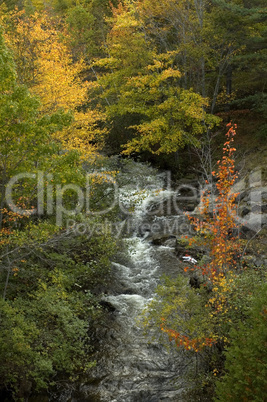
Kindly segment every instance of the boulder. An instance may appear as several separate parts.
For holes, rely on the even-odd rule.
[[[167,242],[170,243],[170,240],[174,247],[176,244],[176,236],[168,234],[155,234],[157,235],[152,235],[152,238],[151,243],[154,245],[160,246],[162,245],[166,245]]]

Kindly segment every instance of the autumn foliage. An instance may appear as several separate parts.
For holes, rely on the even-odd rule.
[[[238,237],[237,208],[235,201],[237,194],[232,191],[237,175],[235,171],[234,152],[237,150],[233,147],[234,137],[236,134],[235,127],[230,122],[223,150],[223,158],[217,162],[218,168],[218,172],[212,172],[215,182],[216,190],[214,195],[211,189],[203,191],[200,210],[200,218],[193,217],[188,215],[189,220],[194,225],[196,236],[189,240],[189,247],[196,245],[203,245],[209,252],[210,262],[199,265],[195,265],[194,268],[186,267],[185,271],[193,271],[201,279],[202,287],[209,289],[209,294],[205,307],[208,311],[211,319],[217,328],[217,331],[211,336],[206,336],[195,338],[191,338],[168,327],[164,318],[162,318],[161,330],[169,335],[170,340],[174,340],[178,347],[182,346],[186,349],[192,349],[197,352],[205,347],[210,347],[219,340],[227,341],[226,337],[220,334],[220,327],[227,316],[229,308],[229,286],[233,281],[236,274],[235,272],[238,268],[238,259],[241,248],[241,244]],[[211,188],[211,183],[205,182]]]
[[[225,274],[236,265],[235,257],[240,248],[238,237],[234,235],[238,228],[237,217],[237,208],[235,201],[237,194],[232,191],[233,186],[237,178],[234,162],[234,153],[236,150],[233,146],[234,137],[236,134],[234,127],[229,123],[229,129],[226,135],[227,140],[224,144],[222,160],[217,161],[218,168],[218,172],[211,172],[216,181],[216,190],[215,195],[211,193],[212,190],[204,191],[202,195],[200,211],[201,219],[188,216],[190,220],[195,226],[196,233],[202,236],[203,241],[210,249],[211,262],[201,267],[202,275],[212,282],[217,280],[218,275]],[[191,238],[190,245],[199,242],[199,238]],[[207,185],[211,184],[206,182]]]
[[[62,144],[66,150],[77,150],[85,157],[92,157],[102,145],[105,131],[99,124],[105,116],[96,109],[92,110],[89,106],[88,97],[88,91],[94,84],[88,81],[84,76],[86,65],[82,58],[74,61],[69,46],[70,39],[65,23],[50,16],[45,11],[26,16],[24,11],[14,11],[9,17],[8,24],[3,16],[1,22],[5,25],[12,25],[13,29],[6,29],[6,41],[13,50],[18,70],[18,74],[20,81],[28,86],[32,94],[37,96],[41,101],[41,114],[51,114],[58,110],[63,110],[70,113],[72,117],[72,124],[68,127],[58,131],[54,135],[54,139]]]
[[[246,0],[223,0],[210,2],[202,0],[47,0],[2,0],[0,7],[0,319],[0,396],[18,400],[27,400],[47,389],[52,399],[59,399],[52,392],[63,388],[63,399],[74,388],[72,382],[82,378],[94,364],[91,353],[96,344],[89,339],[88,324],[100,326],[102,289],[110,287],[109,276],[110,260],[117,248],[114,235],[98,233],[95,237],[74,234],[57,225],[55,203],[67,187],[62,199],[65,210],[78,212],[80,206],[71,185],[78,186],[90,199],[90,208],[98,217],[85,216],[87,205],[76,215],[77,223],[95,228],[103,217],[97,212],[108,209],[114,192],[108,191],[121,166],[119,158],[103,164],[105,157],[97,152],[105,146],[104,154],[113,155],[122,151],[123,156],[137,155],[159,166],[179,168],[179,174],[187,174],[187,165],[178,154],[181,149],[191,158],[193,149],[211,149],[212,131],[226,111],[236,118],[258,113],[249,134],[260,140],[266,138],[266,84],[264,80],[266,53],[266,7],[263,0],[254,0],[253,6]],[[206,255],[175,278],[163,278],[147,310],[148,319],[163,341],[188,351],[212,353],[230,345],[227,383],[218,388],[218,400],[248,400],[258,394],[260,401],[264,399],[265,363],[262,352],[266,338],[266,286],[259,292],[263,276],[241,269],[239,259],[242,246],[238,236],[238,224],[233,186],[236,179],[234,156],[235,126],[229,125],[223,150],[224,154],[203,193],[198,218],[188,215],[195,232],[194,238],[183,239],[187,247],[201,246]],[[11,179],[24,172],[30,173],[31,178],[19,179],[12,188],[13,202],[9,203],[6,191]],[[114,220],[115,228],[123,216],[114,208],[105,218]],[[24,210],[24,214],[9,210],[12,204]],[[197,287],[190,286],[189,275],[197,278]],[[252,295],[255,306],[249,311]]]
[[[192,338],[192,339],[188,336],[176,331],[172,329],[169,329],[165,327],[165,320],[163,317],[162,320],[161,331],[168,334],[169,342],[174,341],[177,347],[182,347],[186,350],[193,350],[196,352],[198,352],[202,350],[206,347],[210,347],[216,343],[216,338],[212,337],[198,338]]]

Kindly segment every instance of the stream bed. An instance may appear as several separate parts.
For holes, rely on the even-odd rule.
[[[142,325],[137,321],[143,309],[153,297],[155,289],[163,274],[176,275],[179,271],[179,261],[175,254],[175,248],[176,236],[183,234],[187,229],[186,221],[183,214],[175,213],[176,200],[181,194],[176,190],[171,189],[167,174],[158,171],[144,164],[131,162],[131,167],[122,171],[121,175],[127,177],[126,184],[120,186],[119,193],[119,201],[124,214],[126,229],[123,241],[127,244],[127,255],[119,254],[117,260],[112,263],[112,273],[116,286],[104,296],[103,301],[112,307],[104,326],[100,326],[96,334],[98,341],[97,351],[95,357],[97,365],[87,382],[80,387],[80,398],[72,398],[72,402],[141,402],[182,401],[183,383],[182,379],[185,363],[185,358],[182,353],[174,349],[169,351],[157,341],[144,335]],[[134,210],[126,217],[125,211],[130,211],[134,204]],[[164,244],[160,244],[160,239],[164,239]]]

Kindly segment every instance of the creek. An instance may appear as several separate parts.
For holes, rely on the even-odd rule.
[[[154,296],[155,289],[163,274],[176,275],[179,271],[179,261],[175,254],[175,247],[176,237],[187,232],[188,228],[185,217],[178,208],[177,201],[181,195],[178,191],[171,188],[168,173],[160,173],[155,169],[144,164],[131,162],[130,166],[123,168],[120,174],[121,185],[119,191],[120,204],[125,227],[124,241],[127,245],[127,252],[121,252],[112,264],[112,273],[114,280],[114,285],[103,298],[103,302],[111,308],[104,325],[100,325],[96,332],[98,343],[96,355],[97,365],[88,381],[81,386],[79,399],[72,398],[72,402],[140,402],[183,401],[182,394],[184,384],[182,378],[186,361],[182,353],[174,349],[170,351],[151,336],[145,336],[142,326],[138,320],[144,308]],[[124,211],[133,211],[128,214]]]

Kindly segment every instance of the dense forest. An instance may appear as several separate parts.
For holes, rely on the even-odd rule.
[[[164,277],[159,284],[154,298],[143,313],[143,331],[158,331],[158,342],[165,344],[173,354],[182,349],[192,359],[200,359],[202,368],[193,375],[194,385],[182,401],[264,401],[266,397],[266,260],[266,179],[267,101],[267,9],[265,0],[19,0],[2,0],[0,8],[0,368],[0,396],[3,401],[24,401],[47,392],[56,398],[64,383],[76,384],[98,365],[95,353],[95,327],[104,320],[110,306],[102,302],[102,295],[112,285],[113,275],[111,260],[126,246],[120,236],[115,236],[111,228],[124,218],[118,203],[112,204],[120,178],[120,168],[130,160],[151,164],[159,170],[171,170],[173,181],[197,179],[209,187],[201,199],[202,209],[187,218],[195,233],[175,240],[198,260],[199,264],[187,264],[176,278]],[[246,232],[235,216],[246,208],[235,186],[241,176],[245,181],[255,167],[261,168],[262,203],[260,212],[263,224]],[[99,230],[93,237],[82,231],[71,230],[71,225],[107,227],[111,230]]]

